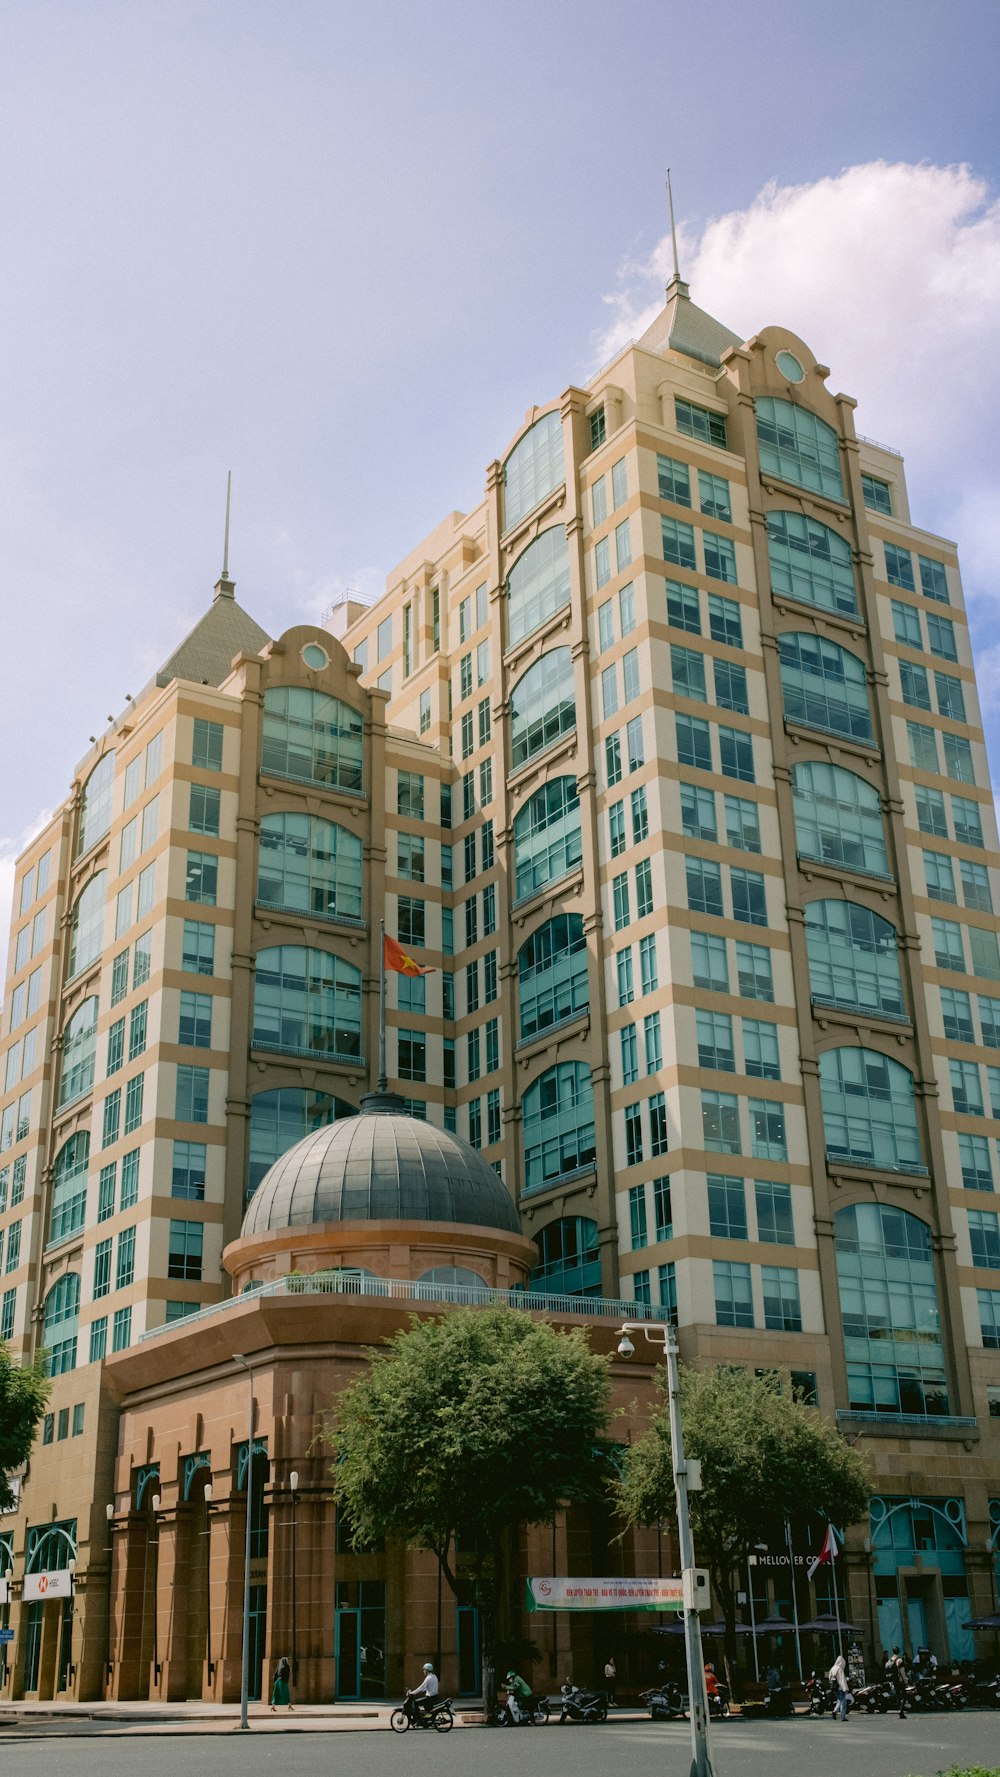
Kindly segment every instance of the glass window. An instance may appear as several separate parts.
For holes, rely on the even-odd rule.
[[[91,772],[82,789],[79,810],[76,856],[80,857],[108,832],[112,818],[115,767],[115,755],[108,752]]]
[[[978,1289],[976,1293],[980,1318],[981,1332],[984,1347],[992,1349],[1000,1349],[1000,1291],[983,1289]],[[992,1398],[989,1410],[993,1413]]]
[[[718,838],[714,792],[697,786],[681,783],[680,790],[682,831],[685,835],[716,843]]]
[[[661,525],[663,556],[665,561],[692,570],[696,570],[696,563],[693,527],[688,523],[665,516],[661,516]]]
[[[623,638],[636,628],[634,584],[630,582],[619,589],[618,597],[621,632]]]
[[[915,591],[912,557],[909,551],[889,543],[885,543],[886,577],[889,583],[909,591]]]
[[[222,724],[196,717],[193,724],[192,764],[199,768],[222,771],[224,729]]]
[[[641,1112],[640,1104],[636,1103],[625,1108],[625,1127],[626,1165],[631,1168],[641,1163],[644,1157]]]
[[[934,917],[931,922],[935,961],[937,967],[964,973],[966,968],[962,932],[963,928],[959,923]]]
[[[599,651],[604,652],[614,645],[615,638],[614,619],[614,605],[613,600],[609,600],[599,606],[598,613],[599,639]]]
[[[868,874],[886,877],[890,876],[879,792],[853,772],[815,760],[793,766],[792,773],[796,840],[798,855]]]
[[[741,1150],[741,1143],[739,1123],[739,1103],[737,1095],[702,1089],[701,1095],[704,1145],[707,1152],[738,1154]]]
[[[959,864],[962,886],[962,894],[963,904],[970,909],[992,913],[993,909],[989,873],[987,867],[967,859],[960,859]]]
[[[735,867],[730,869],[734,920],[765,926],[768,922],[765,882],[763,874]]]
[[[180,995],[180,1004],[178,1040],[181,1045],[211,1048],[212,1026],[212,996],[183,990]]]
[[[176,1198],[204,1200],[205,1194],[207,1149],[205,1143],[174,1140],[173,1147],[171,1195]]]
[[[188,851],[187,856],[185,886],[185,900],[215,906],[217,897],[218,858],[213,854]]]
[[[952,1057],[948,1062],[954,1110],[962,1114],[982,1116],[984,1111],[981,1081],[977,1064]]]
[[[826,899],[808,903],[804,911],[812,999],[847,1010],[865,1010],[882,1016],[899,1017],[905,1014],[895,928],[887,920],[864,907],[842,899]]]
[[[360,919],[362,912],[362,842],[357,836],[335,823],[308,814],[284,813],[261,817],[257,902],[307,912],[314,917]]]
[[[220,830],[221,806],[221,794],[217,787],[191,783],[189,806],[189,826],[192,831],[218,837]]]
[[[648,814],[645,785],[631,791],[630,798],[632,837],[632,843],[636,845],[642,843],[648,835]]]
[[[401,816],[423,822],[425,802],[425,780],[422,774],[399,770],[397,774],[397,811]]]
[[[977,802],[952,794],[951,803],[955,837],[956,842],[983,849],[984,842],[980,806]]]
[[[619,460],[612,465],[612,501],[614,509],[619,508],[625,501],[627,497],[627,464],[625,458]]]
[[[898,663],[899,669],[902,700],[907,706],[930,711],[931,705],[928,675],[925,666],[901,659]]]
[[[772,1330],[780,1330],[788,1332],[802,1332],[802,1323],[797,1269],[788,1267],[762,1266],[761,1273],[765,1328]]]
[[[667,621],[670,626],[695,634],[701,635],[701,621],[698,591],[694,588],[668,579],[665,583],[667,603]]]
[[[597,589],[602,588],[609,580],[611,576],[610,538],[606,536],[596,543],[594,553],[594,561],[595,583]]]
[[[946,572],[944,564],[919,555],[918,560],[921,590],[924,596],[945,604],[950,602],[949,597]]]
[[[726,794],[724,801],[727,844],[733,848],[759,854],[762,849],[759,821],[759,808],[756,802]]]
[[[630,905],[628,875],[626,870],[612,879],[612,899],[614,915],[614,927],[616,931],[627,928],[630,922]]]
[[[558,524],[541,533],[514,562],[507,577],[508,612],[508,644],[515,644],[570,600],[569,557],[564,526]]]
[[[625,653],[622,659],[624,700],[626,704],[635,700],[639,695],[640,690],[639,669],[639,658],[637,649],[631,649]]]
[[[899,1063],[875,1051],[859,1047],[841,1047],[825,1051],[820,1057],[821,1094],[828,1155],[860,1165],[876,1165],[890,1170],[921,1171],[923,1166],[911,1072]]]
[[[708,771],[712,770],[711,743],[711,732],[709,723],[703,719],[677,713],[675,717],[677,756],[680,764]]]
[[[96,874],[82,891],[75,902],[71,916],[67,976],[73,978],[97,959],[102,950],[105,900],[106,872],[102,871]]]
[[[662,1042],[660,1018],[659,1012],[655,1012],[644,1017],[644,1041],[646,1074],[656,1073],[662,1067]]]
[[[984,1136],[963,1132],[958,1134],[958,1143],[963,1187],[968,1190],[982,1191],[992,1193],[994,1186],[988,1139]]]
[[[731,1016],[698,1009],[696,1013],[696,1023],[699,1067],[719,1071],[736,1072],[736,1067]]]
[[[711,639],[715,641],[734,648],[742,648],[742,629],[740,608],[737,602],[722,595],[711,593],[707,596]]]
[[[201,1281],[203,1260],[204,1226],[201,1222],[176,1219],[171,1219],[169,1227],[168,1262],[167,1273],[169,1278],[191,1281]]]
[[[592,523],[595,529],[605,523],[607,516],[607,486],[605,477],[601,476],[593,484],[591,490],[592,514]]]
[[[948,831],[944,795],[942,791],[918,785],[915,792],[915,798],[919,829],[924,833],[947,839]]]
[[[953,662],[958,662],[958,655],[954,625],[950,619],[931,613],[926,618],[929,647],[932,654]]]
[[[689,466],[682,461],[658,454],[657,459],[658,491],[661,499],[689,508],[692,506]]]
[[[863,498],[865,507],[891,517],[892,510],[889,484],[876,478],[868,473],[862,472],[861,477]]]
[[[848,1374],[849,1405],[854,1409],[925,1416],[949,1412],[937,1288],[929,1229],[907,1211],[867,1202],[838,1211],[834,1219],[836,1259]]]
[[[717,1260],[713,1264],[713,1276],[717,1325],[752,1328],[754,1324],[750,1265]]]
[[[777,1029],[774,1023],[744,1018],[742,1022],[744,1054],[744,1072],[750,1076],[775,1080],[780,1079],[780,1058]]]
[[[638,1250],[648,1244],[646,1190],[644,1185],[630,1187],[628,1196],[631,1249]]]
[[[699,858],[686,857],[685,862],[688,906],[690,910],[714,915],[723,917],[722,881],[721,866],[718,862]]]
[[[703,541],[706,577],[733,584],[737,583],[737,572],[735,558],[735,548],[731,539],[707,530],[703,532]]]
[[[626,838],[624,804],[621,800],[610,806],[608,811],[609,827],[609,848],[611,858],[615,858],[626,849]]]
[[[618,1005],[623,1008],[634,1001],[634,984],[632,952],[631,947],[627,947],[617,953],[616,960],[618,995]]]
[[[632,560],[630,522],[626,519],[616,526],[614,534],[615,544],[616,571],[620,573],[630,565]]]
[[[525,1189],[530,1190],[543,1188],[549,1181],[594,1163],[595,1157],[594,1109],[590,1071],[583,1063],[567,1062],[551,1067],[525,1090],[522,1101],[525,1154]]]
[[[934,674],[938,711],[941,716],[955,721],[966,722],[966,716],[962,683],[957,677],[935,669]]]
[[[586,1010],[589,1003],[586,943],[582,916],[574,914],[559,914],[536,930],[518,952],[520,1038],[525,1040]]]
[[[551,745],[576,725],[575,687],[571,651],[568,647],[561,647],[544,654],[516,683],[510,695],[512,768],[516,769]]]
[[[207,975],[214,975],[214,957],[215,927],[210,924],[188,920],[184,920],[181,967],[184,971]]]
[[[725,726],[719,726],[720,766],[722,774],[744,782],[754,783],[755,775],[752,735],[745,731]]]
[[[671,648],[672,688],[675,695],[695,699],[702,702],[706,701],[705,656],[699,652],[673,644]]]
[[[706,933],[696,931],[691,933],[693,985],[711,992],[729,993],[729,981],[726,940]]]
[[[318,783],[339,791],[358,792],[363,789],[363,720],[361,712],[324,693],[300,687],[271,687],[265,691],[261,769],[281,776]]]
[[[861,660],[837,644],[811,634],[785,632],[778,638],[785,719],[870,743],[874,740],[865,668]]]
[[[72,1371],[76,1366],[80,1292],[80,1277],[74,1273],[68,1273],[56,1282],[45,1297],[43,1308],[42,1342],[46,1350],[46,1373],[52,1377]]]
[[[419,1030],[400,1028],[397,1033],[398,1073],[401,1079],[420,1082],[426,1081],[427,1073],[426,1034]],[[469,1032],[471,1054],[471,1038],[477,1038],[477,1065],[474,1073],[470,1065],[469,1079],[478,1078],[478,1031]]]
[[[750,1099],[748,1103],[751,1137],[751,1152],[754,1158],[787,1161],[787,1148],[784,1109],[783,1105],[774,1101],[759,1099]]]
[[[749,715],[749,707],[746,670],[742,665],[723,661],[717,658],[713,662],[714,669],[715,703],[720,708]]]
[[[937,773],[940,769],[937,747],[937,731],[927,725],[907,720],[907,730],[911,765],[915,768]]]
[[[709,1174],[707,1178],[710,1234],[718,1238],[747,1239],[747,1223],[744,1179],[727,1176]]]
[[[539,1262],[532,1272],[530,1289],[547,1293],[586,1296],[600,1295],[601,1289],[601,1274],[598,1229],[596,1222],[579,1217],[566,1217],[558,1220],[541,1229],[536,1237],[539,1253]]]
[[[617,666],[613,664],[603,670],[601,675],[602,709],[603,718],[606,720],[616,714],[618,709]]]
[[[361,971],[329,953],[297,946],[281,946],[259,952],[255,964],[253,1045],[281,1052],[361,1057]]]
[[[724,478],[699,470],[698,477],[700,510],[705,515],[727,523],[731,522],[730,484]]]
[[[727,449],[726,419],[724,415],[704,408],[679,397],[675,397],[675,421],[678,433]]]
[[[506,531],[516,524],[548,494],[562,483],[565,474],[562,423],[559,411],[553,411],[543,416],[524,434],[506,459],[504,466],[504,522]]]
[[[757,1220],[757,1239],[763,1243],[794,1245],[794,1233],[790,1185],[786,1183],[757,1181],[754,1188],[755,1193]]]
[[[1000,1000],[992,997],[978,995],[978,1004],[983,1044],[988,1047],[1000,1047]]]
[[[60,1084],[58,1102],[60,1107],[88,1092],[92,1086],[95,1074],[98,998],[94,996],[84,1001],[71,1016],[63,1030]]]
[[[65,1142],[57,1154],[54,1164],[52,1204],[48,1240],[52,1242],[60,1240],[82,1228],[85,1220],[90,1138],[89,1131],[78,1131]]]
[[[970,740],[965,736],[945,732],[942,736],[944,753],[945,774],[958,781],[973,784],[976,780]]]
[[[919,611],[914,606],[892,599],[891,604],[893,618],[894,638],[898,643],[922,650],[923,644]]]
[[[814,490],[841,502],[844,496],[837,434],[833,428],[806,409],[781,398],[757,398],[755,406],[761,468],[763,472]]]

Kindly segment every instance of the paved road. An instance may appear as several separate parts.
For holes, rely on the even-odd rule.
[[[628,1771],[628,1777],[689,1777],[690,1741],[686,1724],[654,1724],[642,1721],[597,1727],[456,1731],[446,1737],[428,1731],[395,1737],[387,1731],[368,1733],[180,1736],[165,1726],[155,1738],[121,1739],[74,1736],[71,1749],[66,1738],[6,1741],[1,1751],[5,1777],[104,1777],[173,1777],[285,1777],[481,1777],[606,1777],[609,1771]],[[995,1765],[1000,1755],[1000,1717],[978,1712],[970,1714],[852,1720],[845,1726],[807,1718],[775,1724],[733,1722],[718,1725],[712,1740],[716,1777],[803,1777],[932,1777],[956,1762]]]

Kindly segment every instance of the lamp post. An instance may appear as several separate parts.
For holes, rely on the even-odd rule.
[[[299,1479],[298,1471],[292,1470],[289,1477],[292,1509],[291,1526],[291,1658],[293,1691],[297,1681],[297,1617],[296,1572],[297,1567],[296,1550],[296,1513]]]
[[[207,1685],[211,1687],[215,1668],[211,1654],[211,1520],[212,1483],[207,1481],[202,1492],[205,1506],[205,1530],[201,1533],[206,1540],[205,1557],[205,1598],[206,1620],[206,1671]]]
[[[685,1458],[681,1418],[678,1352],[674,1329],[665,1323],[625,1323],[620,1330],[618,1354],[629,1359],[636,1349],[628,1334],[641,1330],[647,1343],[662,1347],[667,1371],[669,1414],[673,1471],[682,1575],[685,1590],[684,1625],[692,1747],[691,1777],[714,1777],[708,1742],[708,1713],[699,1617],[694,1605],[694,1549],[688,1506],[688,1467]]]
[[[113,1542],[115,1518],[115,1502],[108,1502],[105,1509],[108,1528],[108,1586],[105,1679],[106,1686],[110,1685],[113,1672],[111,1653],[114,1548]]]
[[[247,1371],[249,1382],[249,1411],[246,1486],[246,1515],[245,1560],[242,1639],[241,1702],[240,1731],[249,1731],[249,1719],[248,1715],[250,1640],[249,1631],[250,1603],[251,1541],[254,1418],[253,1373],[251,1363],[242,1355],[233,1353],[233,1360]]]
[[[154,1533],[153,1544],[154,1553],[153,1568],[153,1677],[154,1687],[158,1687],[161,1669],[158,1657],[158,1568],[159,1520],[161,1505],[161,1496],[157,1493],[152,1496],[152,1508]]]

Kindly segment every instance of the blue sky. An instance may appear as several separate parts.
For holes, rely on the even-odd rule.
[[[994,1],[848,0],[837,7],[692,0],[480,3],[227,3],[7,0],[0,17],[3,268],[0,278],[0,572],[8,662],[1,715],[0,852],[9,861],[42,812],[59,802],[88,737],[141,686],[206,604],[220,566],[225,472],[234,469],[232,565],[239,599],[272,631],[317,613],[344,586],[375,592],[385,572],[446,512],[479,499],[485,470],[530,406],[585,378],[662,287],[665,164],[671,163],[693,295],[741,333],[778,320],[798,329],[860,402],[858,428],[900,446],[908,460],[915,521],[958,537],[986,679],[1000,679],[1000,623],[990,574],[1000,533],[995,504],[997,372],[988,349],[1000,286],[1000,150]],[[914,392],[939,374],[946,345],[948,413],[933,428]]]

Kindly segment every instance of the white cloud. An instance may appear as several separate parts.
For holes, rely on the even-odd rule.
[[[50,820],[52,811],[44,810],[17,836],[8,838],[0,837],[0,945],[11,928],[13,895],[16,859]],[[6,977],[5,966],[0,980]]]
[[[857,430],[900,448],[905,456],[913,522],[958,540],[974,629],[981,646],[1000,639],[1000,608],[994,588],[1000,540],[996,411],[1000,397],[1000,367],[993,349],[1000,284],[1000,203],[970,168],[873,162],[803,186],[767,185],[747,209],[711,220],[699,237],[684,236],[680,262],[694,301],[746,338],[772,323],[796,331],[831,371],[828,387],[857,397]],[[670,270],[669,239],[663,238],[645,263],[623,266],[619,291],[606,299],[615,316],[598,338],[594,359],[602,363],[626,340],[641,333],[662,305],[662,285]],[[984,650],[980,672],[990,664]]]

